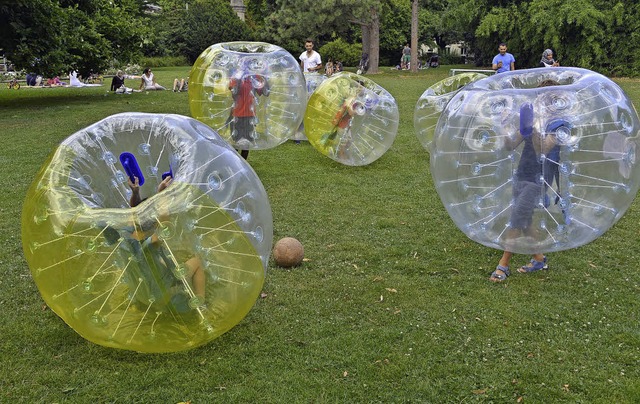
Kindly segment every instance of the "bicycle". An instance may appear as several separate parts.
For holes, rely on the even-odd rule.
[[[16,89],[16,90],[20,89],[20,84],[19,84],[17,79],[14,78],[14,79],[9,80],[7,83],[7,88],[10,89]]]

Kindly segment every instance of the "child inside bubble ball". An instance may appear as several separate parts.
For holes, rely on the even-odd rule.
[[[352,142],[351,126],[353,122],[352,118],[356,115],[363,115],[365,112],[365,105],[357,99],[364,94],[365,90],[362,83],[359,82],[357,87],[351,87],[348,93],[337,112],[331,121],[334,130],[325,134],[320,138],[319,143],[324,147],[329,149],[329,153],[336,157],[342,158],[346,158],[346,153]]]
[[[515,137],[507,140],[505,146],[512,150],[524,142],[524,145],[513,182],[513,202],[509,226],[506,232],[507,241],[512,240],[521,235],[534,236],[537,230],[531,226],[535,207],[539,206],[541,195],[546,195],[546,187],[552,183],[556,174],[558,165],[558,158],[541,160],[539,156],[559,155],[559,146],[554,132],[567,123],[562,120],[554,120],[547,126],[545,135],[533,130],[533,106],[529,104],[522,104],[520,111],[520,130]],[[510,274],[510,263],[513,253],[505,250],[496,268],[490,276],[490,280],[494,282],[503,282]],[[547,258],[543,253],[534,253],[529,263],[519,268],[517,272],[528,273],[548,269]],[[555,80],[545,80],[537,86],[542,87],[560,85]],[[539,181],[542,175],[545,182]]]
[[[150,249],[154,251],[153,260],[156,264],[165,268],[170,269],[175,265],[163,249],[159,238],[156,232],[156,223],[148,225],[142,224],[139,230],[137,227],[132,234],[132,238],[139,241],[144,249]],[[196,256],[192,256],[184,261],[187,282],[201,305],[205,302],[205,295],[206,277],[201,260]],[[147,199],[141,198],[140,193],[139,179],[134,176],[134,182],[128,177],[128,184],[132,192],[129,203],[131,207],[135,207]],[[163,191],[172,183],[172,176],[166,176],[160,183],[157,188],[158,193]],[[171,283],[175,278],[168,270],[163,278],[168,278],[167,283]]]
[[[245,160],[248,158],[249,148],[256,138],[255,127],[257,123],[256,112],[258,101],[258,96],[263,96],[268,97],[270,92],[270,87],[266,77],[259,74],[244,74],[241,69],[230,79],[228,88],[231,92],[234,101],[228,122],[231,133],[231,137],[240,150],[240,154]]]

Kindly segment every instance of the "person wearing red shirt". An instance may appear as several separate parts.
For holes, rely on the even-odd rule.
[[[249,152],[249,147],[255,139],[256,112],[257,98],[259,95],[265,96],[269,96],[269,85],[267,79],[261,75],[244,75],[239,78],[234,77],[230,79],[229,85],[234,101],[232,108],[230,124],[231,136],[237,147],[241,150],[240,155],[247,160]]]

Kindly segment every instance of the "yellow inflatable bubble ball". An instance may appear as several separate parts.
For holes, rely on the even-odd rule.
[[[434,135],[436,126],[441,113],[447,104],[456,93],[469,83],[488,77],[489,76],[481,73],[462,73],[444,79],[434,84],[425,90],[416,104],[414,115],[414,128],[419,141],[428,152],[430,150]]]
[[[192,68],[189,79],[189,102],[192,116],[210,126],[235,148],[241,150],[266,149],[274,147],[284,142],[295,134],[302,121],[306,105],[307,95],[304,78],[298,63],[289,52],[275,45],[259,42],[227,42],[213,45],[205,50],[197,59]]]
[[[398,108],[395,99],[384,89],[374,82],[362,76],[352,73],[344,72],[335,75],[320,84],[309,100],[304,120],[305,132],[310,143],[321,153],[342,164],[353,166],[360,166],[369,164],[381,157],[392,145],[397,133],[399,118]]]
[[[22,215],[22,237],[24,253],[35,281],[47,305],[81,336],[103,346],[152,353],[181,351],[205,344],[233,327],[249,312],[261,290],[272,245],[272,214],[265,190],[254,171],[233,149],[210,128],[194,119],[176,115],[126,113],[109,117],[70,136],[52,154],[41,168],[27,194]]]

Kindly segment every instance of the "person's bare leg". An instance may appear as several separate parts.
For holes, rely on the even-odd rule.
[[[187,278],[192,288],[194,293],[199,299],[203,304],[205,300],[206,278],[202,263],[199,258],[195,257],[189,259],[185,264],[188,270]]]
[[[508,251],[504,251],[502,256],[499,262],[499,265],[505,267],[509,267],[511,258],[512,258],[513,253]]]
[[[514,253],[505,250],[498,264],[498,267],[509,268],[511,259]],[[494,282],[499,282],[505,279],[503,277],[504,274],[505,278],[509,275],[504,271],[498,268],[491,274],[490,280]],[[507,240],[513,239],[519,235],[520,231],[519,229],[508,228],[506,235]]]

